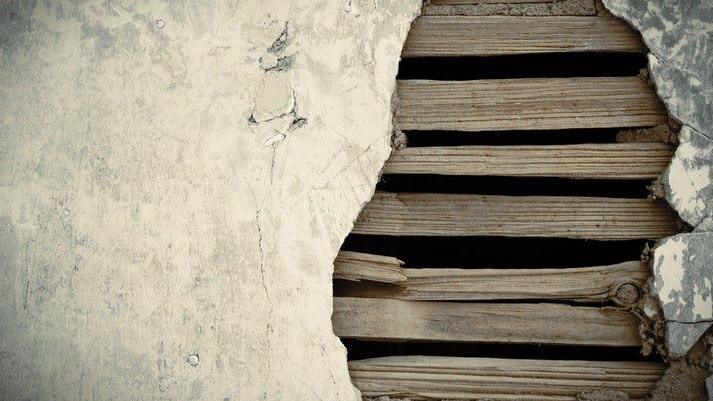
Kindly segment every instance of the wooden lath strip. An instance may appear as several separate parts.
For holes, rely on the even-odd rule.
[[[333,278],[354,281],[368,280],[377,282],[396,283],[404,281],[406,277],[403,273],[401,266],[404,263],[393,257],[346,251],[340,251],[335,261],[335,269],[333,274]]]
[[[483,342],[617,346],[639,346],[641,342],[635,318],[627,312],[608,307],[602,308],[553,304],[468,303],[446,302],[408,301],[390,299],[341,297],[335,297],[332,319],[335,334],[343,338],[353,338],[377,340]]]
[[[622,20],[605,16],[562,16],[540,17],[500,16],[454,16],[428,15],[419,17],[412,25],[402,53],[402,57],[475,56],[493,56],[534,53],[581,52],[622,52],[635,53],[644,51],[637,33]]]
[[[343,296],[429,301],[540,300],[562,300],[578,302],[605,302],[610,300],[623,305],[629,305],[637,300],[640,290],[649,276],[649,269],[641,261],[632,261],[612,265],[576,268],[516,269],[462,269],[440,268],[401,269],[406,280],[392,283],[397,285],[371,285],[367,283],[340,286],[339,294]]]
[[[377,192],[361,213],[354,226],[353,233],[379,235],[448,236],[562,237],[607,240],[640,239],[657,239],[677,233],[677,223],[673,213],[664,202],[641,199],[604,198],[590,197],[507,196],[418,193],[395,193]]]
[[[473,358],[426,356],[395,356],[361,360],[349,362],[349,372],[353,382],[365,397],[394,396],[405,396],[414,400],[465,399],[469,400],[482,399],[522,401],[576,401],[578,393],[584,390],[607,389],[623,391],[632,399],[643,399],[654,387],[656,382],[662,377],[665,368],[663,364],[650,362],[557,361],[551,360]]]
[[[408,147],[395,151],[387,161],[383,172],[389,174],[420,174],[524,176],[608,179],[655,179],[665,168],[674,154],[673,146],[657,143],[619,143],[610,144],[549,145],[543,146],[461,146],[439,147]]]
[[[539,78],[462,81],[402,80],[398,82],[399,101],[395,116],[397,128],[405,130],[444,130],[477,131],[626,127],[653,126],[666,122],[665,109],[651,87],[639,77],[595,77],[591,78]]]

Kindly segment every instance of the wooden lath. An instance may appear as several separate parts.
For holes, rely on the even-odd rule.
[[[332,319],[335,334],[343,338],[353,338],[373,340],[480,342],[615,346],[640,346],[641,342],[634,316],[625,311],[610,307],[573,306],[558,304],[469,303],[449,302],[409,301],[391,299],[340,297],[335,297]]]
[[[613,143],[606,144],[551,145],[539,146],[454,146],[432,147],[408,147],[394,151],[386,163],[383,172],[389,174],[485,175],[609,179],[654,179],[666,168],[675,151],[672,146],[659,143]]]
[[[653,126],[667,122],[665,109],[651,87],[639,77],[588,77],[584,78],[545,78],[501,79],[466,81],[402,80],[398,82],[398,104],[395,117],[397,128],[405,130],[439,130],[480,131],[628,127]]]
[[[673,213],[664,202],[640,199],[546,196],[506,196],[418,193],[397,193],[377,192],[361,213],[354,226],[353,233],[382,235],[443,236],[488,236],[581,238],[605,240],[644,239],[657,239],[677,233],[677,222]]]
[[[404,281],[406,278],[401,267],[404,262],[392,257],[345,251],[340,251],[335,261],[335,269],[333,275],[334,279],[341,279],[353,281],[369,280],[370,281],[390,283],[396,283]]]
[[[561,300],[586,303],[600,303],[610,301],[625,305],[637,301],[640,290],[649,276],[649,269],[641,261],[632,261],[612,265],[575,268],[504,269],[475,268],[471,269],[436,268],[402,269],[403,280],[390,282],[398,285],[373,285],[362,283],[342,286],[339,292],[340,296],[382,298],[427,301],[475,301],[508,300]]]
[[[632,399],[643,399],[653,388],[664,372],[664,367],[661,363],[644,362],[561,361],[549,360],[474,358],[423,356],[397,356],[354,361],[349,362],[349,373],[355,385],[365,397],[401,396],[416,400],[475,400],[479,399],[521,401],[575,401],[578,393],[584,390],[607,389],[623,391]]]
[[[402,57],[489,56],[536,53],[584,52],[620,52],[635,53],[642,52],[643,48],[638,34],[622,20],[605,16],[564,16],[542,17],[494,16],[421,16],[413,24],[403,49]]]

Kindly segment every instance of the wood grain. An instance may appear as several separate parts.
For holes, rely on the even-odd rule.
[[[378,282],[395,283],[403,281],[407,278],[403,273],[401,266],[404,263],[393,257],[346,251],[340,251],[335,261],[335,269],[333,275],[334,279],[341,279],[353,281],[357,281],[366,280]]]
[[[349,362],[349,373],[355,385],[365,397],[393,396],[407,397],[413,400],[475,400],[479,399],[521,401],[575,401],[578,393],[585,390],[602,389],[612,389],[626,392],[631,399],[643,399],[653,388],[664,372],[664,364],[652,362],[618,362],[475,358],[424,356],[395,356],[361,360]]]
[[[665,109],[651,87],[639,77],[588,77],[584,78],[539,78],[460,81],[404,80],[398,82],[398,105],[395,118],[397,127],[403,130],[437,130],[482,131],[625,127],[654,126],[666,122]]]
[[[335,334],[339,337],[378,340],[520,343],[532,343],[611,346],[637,346],[641,344],[636,321],[632,314],[609,307],[602,308],[556,304],[462,303],[452,302],[407,301],[391,299],[335,297],[332,319]]]
[[[604,198],[590,197],[502,196],[423,193],[397,193],[377,192],[362,211],[355,224],[353,233],[362,234],[386,235],[441,236],[491,236],[583,238],[605,240],[640,239],[657,239],[677,233],[677,224],[674,214],[664,202],[641,199]]]
[[[537,53],[580,52],[620,52],[635,53],[644,51],[637,33],[622,20],[599,16],[561,16],[539,17],[501,16],[454,16],[428,15],[419,17],[413,24],[404,46],[402,57],[490,56]]]
[[[611,300],[619,303],[626,304],[625,300],[617,299],[617,290],[623,285],[633,285],[638,289],[642,288],[649,276],[649,269],[640,260],[611,265],[575,268],[513,269],[490,269],[484,268],[462,269],[438,268],[402,269],[405,280],[391,283],[399,285],[373,285],[362,283],[340,287],[338,295],[353,297],[388,298],[407,300],[434,301],[533,300],[562,300],[586,303],[601,303]]]
[[[654,179],[666,168],[674,153],[674,147],[659,143],[620,143],[616,144],[589,144],[533,146],[460,146],[438,147],[408,147],[394,151],[386,163],[383,172],[387,174],[421,174],[526,176],[604,179]]]

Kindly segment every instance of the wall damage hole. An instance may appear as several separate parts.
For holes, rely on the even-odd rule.
[[[647,61],[645,55],[638,53],[551,53],[508,55],[507,56],[406,58],[401,61],[397,79],[424,79],[452,81],[509,78],[548,78],[612,76],[634,76],[647,67]]]
[[[398,72],[394,119],[398,139],[371,201],[364,208],[335,262],[333,327],[347,347],[352,380],[366,398],[453,399],[644,399],[665,372],[664,357],[653,351],[660,340],[648,313],[649,248],[658,240],[686,229],[663,200],[656,180],[674,155],[677,129],[647,79],[645,50],[636,32],[592,2],[584,14],[567,14],[588,0],[573,0],[577,7],[516,6],[526,15],[510,16],[501,9],[472,5],[481,13],[491,9],[497,15],[462,15],[464,7],[453,7],[451,0],[438,0],[440,10],[418,18],[409,33]]]

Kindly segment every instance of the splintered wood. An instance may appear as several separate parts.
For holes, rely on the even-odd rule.
[[[667,122],[665,109],[651,87],[639,77],[595,77],[591,78],[539,78],[460,81],[404,80],[398,82],[398,104],[395,117],[397,128],[404,130],[439,130],[480,131],[628,127],[653,126]]]
[[[429,236],[491,236],[583,238],[605,240],[638,239],[656,239],[671,235],[678,230],[674,214],[664,203],[640,199],[538,196],[504,196],[416,193],[397,193],[377,192],[363,210],[355,224],[353,232],[360,234]]]
[[[610,300],[620,304],[628,304],[632,302],[628,299],[622,299],[622,289],[629,289],[638,292],[649,276],[648,268],[641,261],[632,261],[612,265],[576,268],[500,269],[477,268],[471,269],[434,268],[416,268],[401,269],[403,279],[399,278],[389,282],[380,276],[375,280],[398,285],[371,285],[367,282],[353,285],[341,285],[338,294],[356,297],[372,297],[408,300],[437,301],[546,300],[562,300],[585,303],[601,303]]]
[[[367,280],[378,282],[395,283],[403,281],[407,278],[403,273],[401,266],[404,263],[395,258],[356,252],[340,251],[335,261],[334,278],[354,281]]]
[[[631,399],[643,399],[653,388],[663,374],[665,366],[659,363],[641,362],[561,361],[549,360],[474,358],[423,356],[397,356],[348,362],[351,379],[364,397],[393,396],[403,396],[413,400],[481,400],[538,401],[576,401],[578,393],[584,390],[611,389],[626,392]]]

